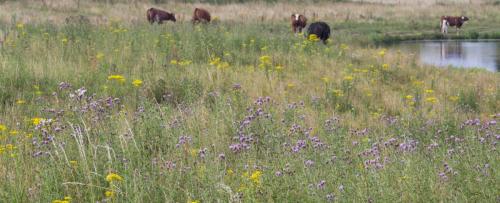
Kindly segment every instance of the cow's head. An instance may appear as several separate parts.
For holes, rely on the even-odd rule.
[[[462,22],[468,21],[469,19],[469,18],[465,16],[461,16],[460,19]]]

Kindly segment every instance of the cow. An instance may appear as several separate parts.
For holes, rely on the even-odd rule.
[[[302,31],[302,29],[306,27],[307,23],[307,19],[304,15],[298,14],[292,14],[291,17],[291,22],[292,30],[295,34],[303,32]]]
[[[443,31],[443,22],[446,22],[447,27],[451,27],[455,26],[457,31],[457,34],[459,34],[459,31],[464,23],[469,20],[469,18],[465,16],[441,16],[440,21],[441,28]],[[446,32],[447,32],[447,28],[446,28]]]
[[[309,38],[310,35],[315,34],[324,44],[328,43],[326,42],[330,36],[330,28],[328,24],[324,22],[318,21],[320,22],[315,22],[310,24],[308,28],[306,37]]]
[[[207,23],[211,21],[211,16],[209,12],[207,10],[199,8],[195,8],[193,15],[192,22],[193,24],[201,22],[203,23]]]
[[[164,20],[165,21],[171,21],[176,22],[176,19],[174,14],[159,9],[153,8],[151,8],[147,10],[147,20],[152,24],[155,22],[159,23],[157,24],[162,24]]]

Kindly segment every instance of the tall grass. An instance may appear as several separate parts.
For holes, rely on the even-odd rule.
[[[368,41],[366,37],[344,39],[334,36],[327,46],[292,35],[286,23],[258,22],[237,23],[224,21],[215,24],[194,26],[188,23],[153,25],[115,21],[105,25],[56,25],[49,23],[3,25],[11,29],[0,51],[0,126],[0,200],[8,202],[50,202],[56,200],[79,202],[111,201],[118,202],[230,202],[304,201],[309,202],[342,201],[411,202],[460,201],[492,202],[498,199],[498,178],[497,124],[499,108],[499,74],[478,70],[444,69],[417,64],[410,54],[356,43],[356,39]]]

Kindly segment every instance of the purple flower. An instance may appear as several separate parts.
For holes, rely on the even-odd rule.
[[[310,160],[306,160],[304,163],[306,167],[310,167],[314,165],[314,161]]]
[[[317,188],[320,189],[324,189],[325,185],[326,185],[326,181],[325,180],[321,180],[317,185]]]
[[[225,160],[225,155],[226,154],[222,153],[218,155],[218,158],[221,160]]]
[[[283,173],[280,171],[276,171],[275,174],[275,176],[279,177],[283,176]]]
[[[204,149],[200,149],[198,153],[200,158],[205,158],[206,154],[208,150],[207,148],[202,148]]]

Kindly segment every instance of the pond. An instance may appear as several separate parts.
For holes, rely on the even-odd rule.
[[[483,68],[493,72],[500,72],[500,40],[483,40],[475,41],[453,40],[441,40],[437,41],[431,40],[433,41],[417,41],[405,42],[389,46],[391,49],[395,48],[405,52],[417,54],[417,57],[422,63],[444,67],[450,66],[462,68]]]

